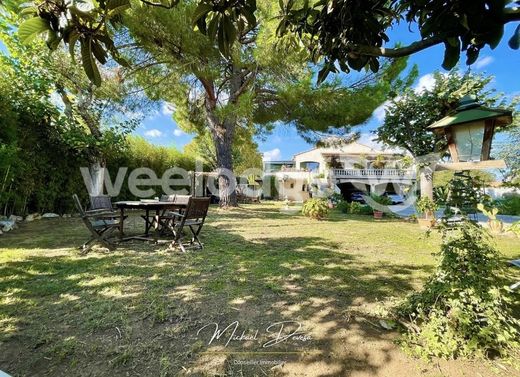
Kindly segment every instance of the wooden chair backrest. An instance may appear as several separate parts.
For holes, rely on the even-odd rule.
[[[174,195],[162,195],[160,199],[161,202],[175,202],[176,200],[177,195],[173,194]]]
[[[111,197],[107,195],[101,195],[97,196],[90,196],[91,208],[93,210],[102,209],[113,210],[112,201],[111,202]]]
[[[192,197],[189,201],[186,209],[184,213],[184,217],[187,221],[187,219],[199,219],[203,221],[207,215],[210,203],[210,198],[198,198]]]
[[[79,213],[80,213],[81,217],[83,217],[85,216],[85,212],[80,200],[77,194],[73,194],[73,200],[76,208]]]
[[[190,200],[192,197],[191,195],[177,195],[175,198],[174,202],[176,203],[183,204],[188,204]]]

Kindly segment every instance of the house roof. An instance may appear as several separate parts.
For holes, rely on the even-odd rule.
[[[309,150],[298,153],[293,156],[293,158],[313,151],[319,149],[322,155],[327,155],[334,154],[353,155],[374,154],[389,155],[393,155],[400,154],[389,150],[385,151],[379,150],[363,144],[356,142],[350,143],[339,146],[333,147],[322,147],[318,148],[316,147]]]

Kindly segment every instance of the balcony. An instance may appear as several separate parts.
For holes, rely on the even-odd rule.
[[[357,179],[416,179],[416,172],[413,170],[391,169],[332,169],[331,173],[333,178],[342,179],[354,178]]]

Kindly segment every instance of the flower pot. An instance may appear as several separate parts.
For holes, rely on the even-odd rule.
[[[384,212],[375,210],[374,209],[373,214],[374,219],[382,219],[383,217],[383,213]]]
[[[435,218],[419,218],[418,221],[418,223],[421,229],[429,229],[435,226],[436,220]]]

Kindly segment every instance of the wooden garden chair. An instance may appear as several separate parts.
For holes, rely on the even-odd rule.
[[[170,250],[177,246],[184,252],[186,252],[186,247],[195,247],[199,249],[203,249],[203,245],[200,241],[199,236],[205,221],[208,211],[210,203],[210,198],[195,198],[193,197],[189,199],[186,209],[181,213],[171,212],[174,214],[175,220],[168,224],[174,235],[174,239],[170,245]],[[191,238],[187,245],[183,242],[189,229],[191,233]]]
[[[160,215],[158,219],[159,225],[161,228],[162,235],[173,228],[173,224],[178,215],[182,213],[181,209],[177,211],[168,210],[164,210]],[[174,203],[187,205],[192,195],[163,195],[160,200],[163,201],[173,202]]]
[[[115,250],[116,245],[108,239],[114,231],[118,229],[120,224],[119,219],[115,217],[113,211],[103,211],[100,209],[96,209],[89,211],[84,210],[78,196],[74,193],[73,197],[74,203],[85,225],[91,234],[91,238],[80,247],[82,254],[86,254],[97,242],[110,250]]]

